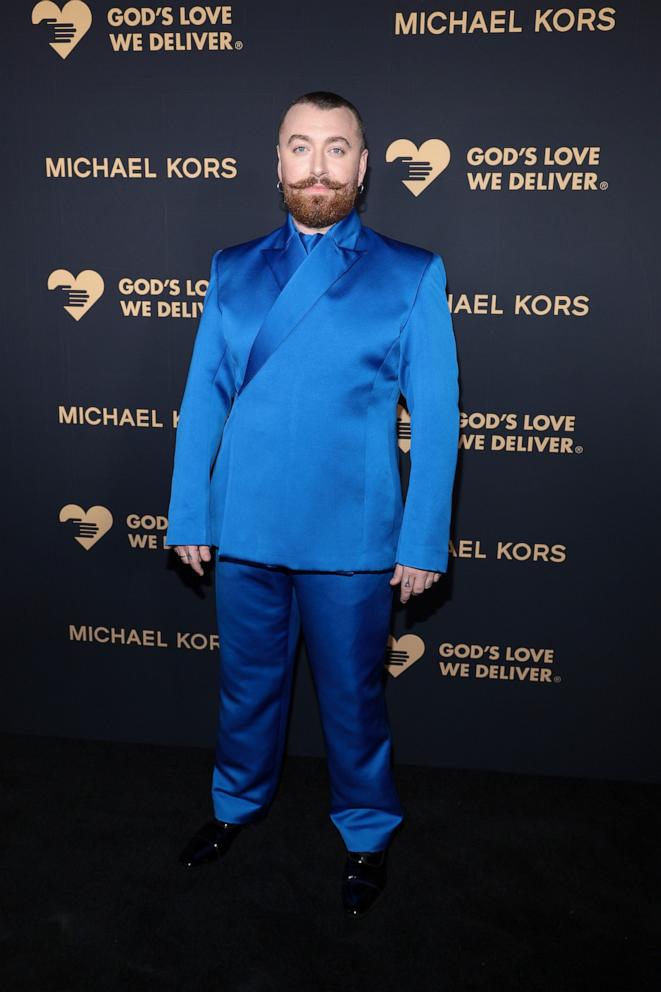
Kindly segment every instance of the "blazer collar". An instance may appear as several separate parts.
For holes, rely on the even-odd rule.
[[[331,277],[337,278],[340,269],[347,269],[367,248],[356,246],[363,243],[363,226],[355,206],[344,218],[332,225],[311,254],[307,254],[290,213],[267,246],[261,249],[281,290],[285,287],[299,267],[305,263],[306,272],[317,272],[317,280],[327,278],[330,285]],[[306,265],[309,259],[311,266]]]
[[[366,253],[367,249],[355,247],[363,228],[355,207],[349,214],[331,227],[311,253],[307,254],[290,216],[276,232],[276,237],[269,246],[261,250],[272,272],[279,291],[273,298],[252,344],[240,389],[241,393],[263,365],[316,302],[339,279]]]

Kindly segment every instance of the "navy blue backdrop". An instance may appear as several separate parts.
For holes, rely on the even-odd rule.
[[[434,589],[404,609],[394,599],[387,693],[397,762],[632,779],[659,779],[656,705],[661,684],[658,663],[658,279],[658,4],[639,0],[607,7],[518,5],[505,12],[490,4],[453,10],[420,1],[414,9],[380,1],[318,5],[244,0],[225,6],[128,7],[96,3],[12,5],[4,12],[9,41],[4,50],[4,273],[3,316],[5,653],[1,728],[13,732],[213,746],[216,718],[217,642],[212,582],[184,576],[163,544],[176,417],[213,251],[270,231],[284,219],[276,184],[275,130],[281,111],[294,96],[312,89],[335,90],[356,103],[365,119],[370,154],[362,221],[383,233],[439,252],[444,259],[461,369],[462,430],[449,573]],[[323,754],[323,741],[302,642],[288,746],[291,754]],[[406,156],[432,164],[427,181],[409,183]],[[401,407],[400,461],[404,486],[408,473],[407,414]]]

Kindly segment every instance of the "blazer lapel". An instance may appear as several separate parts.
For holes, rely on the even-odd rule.
[[[243,379],[237,395],[241,393],[260,369],[316,302],[367,250],[356,246],[362,232],[362,223],[354,207],[348,215],[332,227],[308,256],[295,230],[290,231],[288,223],[283,224],[278,239],[271,247],[262,249],[265,260],[271,269],[280,291],[268,312],[253,341]]]

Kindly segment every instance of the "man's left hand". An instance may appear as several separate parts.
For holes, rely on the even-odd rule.
[[[429,588],[439,579],[441,573],[423,570],[397,563],[392,577],[390,581],[391,586],[401,582],[400,595],[400,602],[406,603],[411,595],[417,595]]]

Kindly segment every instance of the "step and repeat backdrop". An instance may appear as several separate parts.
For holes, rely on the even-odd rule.
[[[219,648],[211,568],[203,580],[183,570],[164,541],[178,409],[214,250],[268,233],[286,218],[276,186],[276,128],[282,110],[295,96],[316,89],[336,91],[356,104],[365,120],[370,155],[361,221],[386,235],[436,251],[444,258],[461,372],[461,435],[448,574],[429,592],[404,607],[393,597],[392,634],[383,649],[396,762],[562,775],[652,780],[659,779],[659,498],[658,117],[659,5],[641,0],[618,4],[405,5],[377,0],[306,5],[289,0],[165,6],[41,0],[7,6],[4,81],[3,353],[5,637],[2,730],[28,734],[214,746]],[[290,722],[289,754],[324,755],[323,739],[302,639]],[[399,454],[403,488],[408,480],[410,425],[403,396],[399,408]]]

